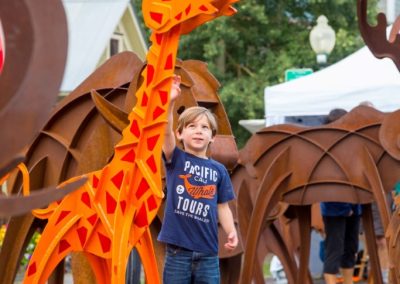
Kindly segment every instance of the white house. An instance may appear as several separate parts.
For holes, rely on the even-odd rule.
[[[68,24],[68,51],[66,67],[63,80],[60,91],[62,95],[66,95],[73,90],[100,65],[111,56],[119,52],[128,50],[136,53],[140,58],[144,60],[147,49],[147,45],[134,12],[132,4],[129,0],[63,0],[65,10]]]

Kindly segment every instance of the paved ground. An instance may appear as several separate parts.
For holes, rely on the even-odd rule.
[[[66,274],[64,280],[64,284],[73,284],[72,274]],[[315,279],[314,282],[314,284],[325,284],[325,281],[322,279]],[[269,278],[267,278],[265,282],[267,284],[276,284],[276,283],[273,279]],[[357,284],[365,284],[368,282],[364,281],[359,281],[361,282],[354,282]]]
[[[322,279],[314,279],[313,282],[313,284],[325,284],[325,281]],[[268,284],[276,284],[276,282],[272,279],[266,279],[265,283]],[[366,281],[361,281],[357,282],[353,282],[356,284],[365,284],[368,282]]]
[[[64,284],[73,284],[73,279],[71,274],[66,274],[64,278]]]
[[[64,284],[71,284],[75,283],[73,281],[72,275],[69,273],[68,272],[65,276],[64,280]],[[313,283],[316,284],[325,284],[325,281],[322,279],[314,279]],[[271,278],[267,278],[265,281],[266,284],[276,284],[276,282]],[[22,283],[22,279],[18,279],[13,283],[16,284],[20,284]],[[366,281],[361,281],[357,282],[354,283],[358,284],[365,284],[368,282]]]

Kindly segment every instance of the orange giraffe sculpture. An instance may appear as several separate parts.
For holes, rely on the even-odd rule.
[[[103,169],[87,174],[88,181],[77,191],[45,209],[40,209],[33,212],[36,217],[49,220],[32,256],[25,275],[24,283],[45,283],[58,263],[72,251],[82,251],[88,259],[92,267],[98,283],[125,283],[125,274],[128,256],[133,247],[137,248],[145,271],[147,283],[160,283],[149,227],[156,215],[163,197],[161,177],[161,149],[169,104],[169,91],[171,85],[180,35],[189,32],[203,23],[222,15],[232,15],[236,10],[230,5],[238,0],[193,0],[189,1],[177,0],[154,0],[141,3],[146,24],[153,32],[151,38],[152,44],[147,55],[147,67],[142,73],[143,83],[136,93],[137,103],[129,115],[129,125],[122,131],[122,140],[116,145],[113,158]],[[64,183],[70,183],[78,178],[72,178]]]

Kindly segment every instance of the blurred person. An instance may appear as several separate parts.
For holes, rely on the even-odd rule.
[[[337,280],[337,275],[340,271],[343,277],[343,284],[353,284],[353,279],[354,267],[356,263],[356,256],[358,251],[361,207],[359,204],[355,204],[340,202],[321,202],[321,210],[325,231],[324,254],[324,264],[323,269],[325,282],[328,284],[336,284]],[[338,108],[330,111],[326,123],[330,123],[338,119],[348,112],[343,109]]]

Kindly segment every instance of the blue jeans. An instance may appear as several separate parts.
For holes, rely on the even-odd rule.
[[[202,283],[207,284],[219,284],[220,282],[219,260],[217,255],[208,254],[189,250],[173,245],[167,245],[165,263],[163,275],[163,284],[179,284],[194,283],[198,284]]]

